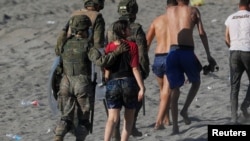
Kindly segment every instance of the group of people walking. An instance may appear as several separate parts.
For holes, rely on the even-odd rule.
[[[154,129],[157,130],[172,125],[172,134],[179,134],[178,117],[178,101],[180,94],[180,88],[184,83],[186,76],[191,85],[186,100],[180,114],[183,118],[186,124],[191,124],[188,114],[188,109],[196,95],[199,89],[201,81],[200,74],[203,68],[194,51],[195,47],[193,36],[193,31],[196,26],[206,53],[211,72],[217,64],[215,60],[211,55],[207,36],[202,23],[201,15],[197,7],[189,6],[189,0],[167,0],[166,12],[153,20],[146,34],[144,31],[141,24],[135,22],[139,7],[136,0],[120,0],[118,6],[119,18],[111,24],[105,34],[105,20],[100,12],[104,7],[105,0],[84,0],[84,8],[73,12],[65,26],[58,36],[55,51],[56,55],[60,56],[61,62],[57,69],[61,73],[62,77],[57,95],[58,108],[61,112],[61,116],[55,130],[54,141],[63,141],[64,136],[69,132],[76,136],[76,141],[84,141],[91,130],[93,125],[90,120],[91,112],[93,112],[95,91],[95,80],[93,66],[100,66],[104,77],[102,78],[103,82],[106,86],[105,105],[107,108],[107,119],[104,136],[104,141],[109,141],[113,138],[116,141],[128,141],[129,135],[138,136],[142,136],[142,132],[140,132],[136,126],[137,117],[142,105],[145,95],[146,88],[143,81],[149,76],[150,70],[150,63],[148,54],[150,46],[155,36],[156,37],[157,45],[154,52],[155,54],[154,61],[152,65],[152,71],[156,76],[160,91],[160,99],[158,112]],[[227,27],[226,32],[226,42],[232,52],[230,58],[230,63],[232,91],[231,95],[232,109],[232,119],[237,123],[237,115],[238,95],[240,78],[244,70],[248,71],[248,77],[250,76],[249,65],[247,60],[250,49],[250,39],[247,33],[241,36],[247,36],[244,44],[240,44],[237,36],[233,36],[237,32],[234,27],[239,24],[234,23],[231,29],[232,19],[236,19],[232,16],[226,22]],[[249,10],[249,0],[240,0],[240,7],[245,7],[244,18],[236,18],[239,20],[250,17]],[[241,107],[246,118],[248,116],[247,109],[250,104],[250,91]],[[123,126],[121,134],[120,132],[120,110],[124,107]],[[250,31],[250,24],[249,19],[246,19],[245,26]],[[237,66],[240,61],[236,59],[243,54],[242,62]],[[237,51],[238,45],[242,45],[240,53]],[[172,116],[172,123],[169,116],[170,112]]]

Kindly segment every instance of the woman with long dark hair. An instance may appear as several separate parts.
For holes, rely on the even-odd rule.
[[[131,133],[137,102],[142,100],[145,90],[139,68],[139,59],[138,48],[136,43],[126,40],[127,36],[129,36],[130,32],[129,23],[127,20],[119,20],[114,23],[113,28],[114,34],[116,34],[116,40],[108,44],[105,49],[105,53],[111,52],[117,48],[122,42],[126,42],[130,47],[129,51],[123,53],[119,55],[114,63],[110,66],[105,68],[105,79],[107,80],[106,87],[107,91],[106,92],[106,96],[108,111],[108,119],[106,125],[105,132],[104,141],[110,141],[112,133],[119,119],[120,112],[123,105],[125,109],[123,128],[121,139],[121,141],[127,141]]]

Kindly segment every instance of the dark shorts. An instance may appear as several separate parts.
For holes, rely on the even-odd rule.
[[[200,73],[202,69],[202,66],[199,61],[196,55],[195,55],[193,47],[188,46],[172,45],[170,49],[170,51],[166,59],[166,73],[170,86],[171,89],[178,87],[180,87],[184,84],[185,78],[184,73],[188,78],[189,82],[193,83],[198,82],[200,82]]]
[[[158,77],[161,77],[162,78],[164,74],[165,76],[166,64],[166,58],[168,54],[166,53],[162,53],[164,54],[155,54],[154,62],[152,66],[152,70],[154,74]]]
[[[115,79],[108,81],[106,85],[106,96],[107,105],[108,109],[121,109],[122,107],[123,106],[128,109],[135,109],[137,105],[138,101],[138,92],[139,88],[135,79],[135,78],[130,77],[132,78]]]

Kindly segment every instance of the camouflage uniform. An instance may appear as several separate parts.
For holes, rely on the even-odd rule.
[[[61,113],[61,118],[56,128],[54,141],[63,141],[64,136],[69,132],[73,133],[76,137],[76,141],[84,141],[89,132],[90,126],[90,121],[89,123],[91,104],[95,103],[93,103],[94,86],[91,80],[92,62],[100,66],[106,66],[113,63],[116,56],[125,51],[120,48],[115,51],[104,56],[99,52],[98,48],[92,46],[92,45],[87,37],[85,38],[72,36],[66,40],[58,54],[61,58],[61,62],[62,72],[63,72],[59,91],[57,95],[58,107]],[[82,16],[74,16],[77,17],[84,17],[88,19],[90,24],[90,19],[86,16],[80,15]]]
[[[91,89],[92,91],[91,76],[91,62],[88,58],[88,51],[90,47],[87,39],[78,39],[74,37],[67,41],[65,45],[62,47],[63,51],[60,55],[62,60],[63,66],[63,76],[60,85],[60,89],[58,93],[58,107],[61,113],[61,119],[59,122],[55,131],[56,136],[55,137],[55,141],[62,141],[65,134],[69,131],[75,135],[77,141],[84,141],[84,140],[88,133],[90,123],[89,122],[90,103],[89,98],[92,94]]]
[[[150,71],[149,64],[149,58],[147,48],[147,44],[145,32],[143,31],[142,26],[138,23],[132,23],[130,24],[131,32],[131,36],[127,38],[129,39],[127,40],[133,41],[137,44],[139,53],[139,57],[140,67],[142,75],[142,78],[145,79],[148,77]]]
[[[100,9],[102,9],[104,5],[103,4],[104,0],[84,0],[85,9],[82,9],[74,11],[71,15],[71,17],[75,16],[76,15],[87,15],[90,19],[92,24],[91,28],[91,32],[92,32],[89,38],[90,38],[92,44],[97,48],[103,48],[104,44],[104,40],[105,40],[104,36],[105,32],[105,22],[103,17],[101,13],[98,12],[99,10],[88,10],[87,7],[96,5],[92,3],[99,3],[100,7]],[[61,48],[65,41],[71,34],[72,33],[70,28],[69,27],[69,21],[68,21],[65,26],[59,34],[57,39],[57,43],[55,47],[55,51],[58,56],[59,53]],[[89,4],[90,3],[92,4]]]
[[[91,20],[92,25],[91,29],[92,27],[92,32],[93,32],[90,38],[93,43],[94,47],[99,48],[103,48],[104,44],[105,25],[105,22],[103,18],[102,14],[96,11],[91,11],[86,9],[82,9],[80,10],[74,11],[72,15],[72,16],[79,15],[87,15]],[[70,31],[67,33],[70,34]]]

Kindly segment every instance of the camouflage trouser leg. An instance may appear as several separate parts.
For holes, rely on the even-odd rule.
[[[61,115],[62,115],[60,120],[55,130],[55,134],[54,141],[63,141],[64,136],[68,133],[71,125],[69,124],[73,124],[67,119],[70,119],[71,118],[74,111],[74,105],[75,107],[74,100],[70,95],[70,87],[69,80],[64,76],[61,81],[60,88],[60,89],[58,93],[58,100],[57,98],[58,106],[59,111],[60,109]]]
[[[54,139],[54,141],[63,141],[63,137],[59,136],[55,136]]]
[[[87,135],[88,135],[89,121],[89,108],[90,110],[89,96],[91,92],[89,86],[90,88],[90,84],[87,77],[82,75],[78,75],[80,76],[74,76],[68,77],[70,76],[64,76],[62,80],[60,85],[60,89],[58,97],[58,107],[61,112],[62,116],[62,119],[66,119],[65,122],[69,124],[63,128],[63,124],[56,129],[56,137],[59,141],[63,140],[62,139],[69,130],[70,129],[75,136],[77,141],[84,141]]]
[[[77,100],[79,105],[78,108],[79,110],[78,115],[78,119],[81,120],[89,120],[90,113],[89,110],[90,109],[89,104],[89,99],[87,98],[82,97],[78,97]]]
[[[55,130],[55,134],[54,141],[63,141],[63,139],[66,134],[69,130],[69,127],[67,126],[69,126],[67,122],[63,120],[60,120]]]
[[[75,104],[75,98],[72,97],[71,89],[72,83],[71,85],[70,81],[67,76],[63,76],[63,77],[60,84],[60,89],[58,93],[58,98],[57,100],[58,104],[58,108],[60,111],[63,119],[64,118],[66,117],[69,118],[72,116],[74,110]]]
[[[75,130],[76,141],[84,141],[86,137],[89,133],[90,125],[89,121],[90,115],[90,102],[89,98],[91,94],[91,86],[87,79],[83,76],[81,76],[76,79],[75,84],[74,90],[77,102],[77,119],[73,119],[75,120],[73,121],[78,120],[78,125],[76,125]]]
[[[86,127],[82,125],[78,125],[78,127],[76,127],[75,135],[76,137],[76,141],[84,141],[89,132],[89,131]]]
[[[90,128],[90,121],[89,123],[90,117],[90,108],[92,107],[90,103],[90,98],[92,95],[92,87],[90,81],[88,81],[88,79],[83,76],[81,76],[75,84],[75,93],[77,101],[78,109],[77,115],[79,123],[77,127],[76,126],[76,131],[77,140],[78,141],[82,141],[88,135]],[[81,133],[79,134],[77,134],[77,133]],[[82,132],[79,132],[80,131]]]

